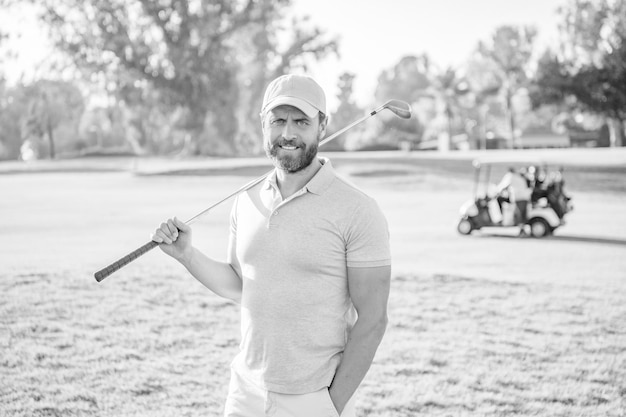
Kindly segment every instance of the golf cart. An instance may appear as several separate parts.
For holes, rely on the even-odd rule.
[[[474,185],[474,198],[464,203],[460,209],[461,218],[458,224],[457,229],[460,234],[469,235],[472,231],[487,228],[519,228],[520,236],[528,233],[533,237],[540,238],[552,234],[554,230],[565,224],[564,216],[573,209],[570,198],[564,191],[563,169],[550,171],[546,164],[527,164],[499,162],[482,162],[474,159],[473,164],[475,170]],[[527,205],[523,206],[526,212],[524,216],[509,194],[509,188],[490,183],[491,169],[503,171],[508,165],[511,175],[521,175],[529,190],[530,198]]]

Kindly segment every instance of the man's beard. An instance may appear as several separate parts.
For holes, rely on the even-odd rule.
[[[267,142],[264,146],[266,154],[274,163],[277,168],[284,170],[290,173],[294,173],[302,170],[310,165],[316,157],[318,150],[318,144],[316,143],[309,146],[303,143],[295,143],[295,141],[281,141],[271,145]],[[297,156],[287,154],[291,151],[282,151],[283,155],[278,156],[281,151],[280,145],[287,146],[297,146],[303,150],[303,152],[298,152]]]

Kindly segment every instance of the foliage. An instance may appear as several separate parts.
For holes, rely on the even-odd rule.
[[[24,96],[24,92],[18,89],[7,88],[6,83],[2,81],[0,84],[0,160],[9,160],[16,159],[20,156],[21,138],[21,127],[19,122],[21,115],[25,113],[27,109],[27,104]]]
[[[486,139],[487,133],[495,131],[502,116],[501,106],[498,101],[498,96],[503,84],[501,77],[499,77],[493,61],[478,54],[466,64],[465,77],[469,85],[469,98],[470,104],[467,108],[468,112],[468,118],[466,122],[468,135],[470,136],[470,141],[474,143],[476,148],[483,149],[487,149]]]
[[[427,89],[426,94],[434,99],[437,107],[437,116],[438,121],[435,125],[436,130],[430,134],[427,130],[428,135],[435,137],[445,131],[447,143],[444,145],[449,149],[452,138],[456,131],[466,131],[462,122],[466,112],[462,103],[463,98],[469,93],[469,85],[466,79],[459,70],[450,67],[443,69],[433,66],[429,70],[429,75],[431,86]]]
[[[390,99],[399,99],[411,104],[417,103],[424,92],[430,84],[427,73],[427,69],[430,64],[429,58],[425,55],[419,56],[405,56],[394,66],[390,69],[382,72],[379,77],[375,95],[377,102],[383,103]],[[416,114],[410,120],[398,119],[397,117],[385,115],[378,120],[378,127],[375,132],[375,137],[371,138],[369,142],[398,145],[402,142],[408,142],[412,144],[418,144],[423,135],[424,125],[429,121],[421,119]]]
[[[290,0],[204,1],[173,0],[157,2],[146,0],[123,1],[83,0],[46,0],[41,2],[43,20],[51,29],[52,36],[58,48],[70,56],[75,65],[82,70],[85,78],[100,85],[118,106],[123,104],[126,110],[134,114],[131,118],[144,139],[151,126],[144,125],[144,113],[173,115],[165,118],[179,132],[185,132],[190,153],[236,153],[243,137],[251,130],[238,127],[248,122],[252,108],[260,102],[260,92],[270,78],[303,63],[306,55],[317,59],[336,50],[336,41],[323,39],[323,33],[296,20],[291,23],[298,29],[280,27],[285,11],[290,4]],[[277,33],[288,29],[292,36],[287,43],[280,41]],[[155,101],[145,102],[145,97]]]
[[[456,133],[465,133],[466,129],[464,122],[467,116],[468,108],[464,101],[468,94],[470,86],[466,78],[461,70],[450,67],[442,69],[432,63],[427,55],[405,57],[391,70],[383,73],[379,78],[379,86],[377,90],[377,97],[389,97],[394,94],[411,103],[413,107],[415,120],[412,124],[405,121],[397,120],[389,121],[388,124],[405,132],[405,137],[415,145],[420,147],[427,146],[424,142],[431,140],[437,140],[441,133],[446,133],[448,140]]]
[[[493,33],[489,44],[482,42],[479,43],[478,50],[481,55],[495,63],[496,75],[500,77],[503,82],[509,84],[513,87],[523,85],[527,80],[528,67],[533,53],[534,42],[537,32],[533,27],[518,27],[505,25],[497,28]]]
[[[619,54],[613,56],[613,53],[620,50],[626,37],[626,2],[613,0],[570,0],[558,10],[563,21],[560,26],[561,40],[559,47],[559,53],[565,62],[573,68],[579,68],[590,65],[597,67],[605,67],[611,60],[613,65],[623,63]]]
[[[76,137],[78,124],[84,108],[83,99],[80,92],[73,84],[57,81],[40,80],[28,87],[30,97],[28,111],[22,121],[23,126],[22,135],[23,140],[33,140],[38,142],[39,148],[45,147],[43,143],[38,141],[44,137],[48,138],[47,148],[50,158],[55,158],[55,133],[64,130],[65,142]]]
[[[346,72],[340,75],[337,86],[339,91],[337,97],[339,101],[339,105],[336,111],[331,115],[327,129],[327,136],[333,134],[363,116],[364,111],[356,102],[353,97],[353,82],[356,76],[352,73]],[[345,150],[347,141],[348,143],[358,141],[363,134],[363,125],[359,125],[324,146],[324,150]]]
[[[418,56],[406,56],[400,59],[398,63],[389,70],[382,72],[378,79],[378,84],[375,92],[375,96],[378,101],[383,102],[389,99],[394,98],[406,101],[410,103],[417,101],[421,96],[423,91],[427,89],[430,85],[428,74],[431,63],[427,55],[422,55]]]
[[[494,75],[499,78],[500,93],[508,115],[509,129],[509,137],[512,147],[517,146],[516,141],[517,137],[516,112],[513,101],[516,93],[528,85],[530,66],[534,48],[534,43],[537,32],[533,27],[500,26],[495,30],[489,44],[481,42],[477,48],[480,55],[494,64]]]
[[[0,65],[0,159],[17,158],[23,139],[28,139],[42,156],[55,151],[57,141],[61,152],[92,147],[116,148],[136,153],[193,155],[198,154],[259,154],[262,150],[257,119],[264,89],[271,79],[286,72],[305,70],[310,62],[337,52],[337,44],[306,18],[286,19],[293,0],[165,0],[161,1],[139,0],[31,0],[59,49],[64,52],[82,76],[74,81],[89,99],[85,105],[77,103],[65,114],[60,113],[58,100],[46,92],[51,85],[49,80],[36,87],[23,85],[10,89],[3,83]],[[532,80],[535,31],[533,27],[499,26],[487,41],[477,44],[477,54],[462,67],[438,68],[427,55],[405,56],[379,76],[375,96],[377,104],[394,97],[411,103],[415,117],[407,121],[383,113],[327,145],[325,149],[361,149],[367,147],[399,147],[402,141],[416,147],[431,139],[467,135],[471,144],[484,149],[488,133],[508,138],[512,147],[522,131],[548,127],[550,117],[561,112],[590,112],[608,119],[613,134],[623,133],[626,114],[626,2],[613,0],[571,0],[561,8],[561,44],[541,57]],[[328,135],[364,115],[352,96],[355,74],[343,73],[338,81],[339,108],[330,118]],[[19,5],[17,0],[0,0],[0,6]],[[86,108],[79,124],[72,112]],[[0,27],[0,47],[7,36]],[[72,145],[65,139],[71,132],[75,136]],[[534,107],[528,108],[528,96]]]
[[[564,22],[561,29],[563,38],[559,52],[547,51],[540,60],[531,96],[536,107],[548,103],[567,103],[569,107],[582,109],[621,121],[626,120],[626,47],[626,3],[604,1],[572,0],[561,11]]]
[[[53,158],[57,147],[61,152],[71,150],[77,146],[75,139],[77,135],[78,124],[84,108],[83,98],[80,92],[73,84],[59,81],[41,80],[27,86],[22,84],[9,88],[3,87],[0,92],[0,155],[0,159],[16,159],[20,157],[22,146],[26,146],[34,156],[49,156]]]

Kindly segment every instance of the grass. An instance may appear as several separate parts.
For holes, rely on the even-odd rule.
[[[4,347],[0,367],[3,376],[0,388],[0,410],[4,416],[44,416],[199,415],[201,410],[217,415],[225,393],[228,363],[237,345],[238,317],[236,306],[209,295],[199,287],[170,274],[154,279],[146,279],[152,273],[143,273],[129,281],[119,281],[109,286],[95,284],[94,280],[71,273],[55,275],[25,275],[1,280],[0,312]]]
[[[546,284],[523,284],[495,282],[446,276],[424,277],[395,277],[391,301],[391,325],[372,372],[369,376],[362,396],[365,415],[380,416],[502,416],[622,416],[626,411],[626,309],[623,302],[625,293],[602,288],[569,287]]]
[[[361,389],[358,401],[360,416],[603,416],[623,416],[626,411],[626,291],[608,288],[495,282],[451,276],[395,276],[392,285],[389,328],[371,370]],[[0,340],[2,344],[0,398],[2,416],[220,416],[228,379],[228,367],[238,345],[238,307],[206,292],[199,284],[179,276],[183,273],[175,268],[158,275],[147,268],[131,279],[99,284],[69,271],[60,274],[3,276],[0,280]]]

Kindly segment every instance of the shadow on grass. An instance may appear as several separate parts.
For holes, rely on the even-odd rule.
[[[626,239],[601,237],[597,236],[560,235],[541,238],[535,238],[531,236],[520,236],[516,234],[506,235],[507,234],[487,233],[483,232],[475,235],[476,237],[489,238],[516,239],[532,239],[538,242],[544,241],[561,241],[565,242],[588,243],[609,245],[626,246]]]
[[[552,236],[547,238],[551,240],[564,241],[574,242],[606,244],[622,246],[626,246],[626,239],[612,238],[608,238],[592,236],[579,236],[571,235],[573,236],[561,235],[556,236]]]

